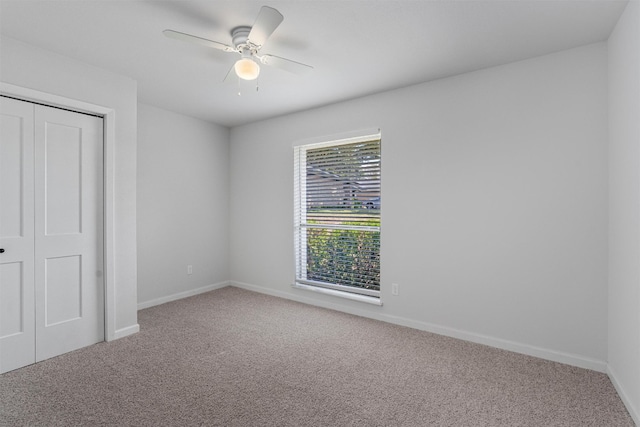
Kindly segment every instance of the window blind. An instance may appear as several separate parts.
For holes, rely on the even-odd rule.
[[[379,297],[380,285],[380,218],[381,196],[381,144],[379,134],[377,138],[367,140],[319,144],[295,147],[295,222],[296,282],[307,285],[322,287],[371,296]]]

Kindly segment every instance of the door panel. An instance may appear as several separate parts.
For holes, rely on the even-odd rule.
[[[44,150],[45,156],[44,162],[45,170],[45,231],[45,235],[76,234],[80,233],[81,198],[82,128],[63,125],[56,123],[45,123],[44,133],[46,137]]]
[[[36,215],[35,228],[35,240],[36,360],[42,360],[104,340],[103,227],[103,170],[102,119],[48,107],[36,106],[35,127],[35,208],[42,216]]]
[[[23,320],[24,310],[22,306],[24,287],[22,272],[22,262],[15,262],[13,263],[4,263],[0,264],[0,278],[3,284],[0,288],[0,325],[0,337],[4,338],[23,332]]]
[[[32,104],[7,98],[0,98],[0,248],[5,249],[0,255],[0,373],[15,369],[35,362],[34,264],[33,260],[34,246],[34,231],[33,224],[34,212],[33,191],[34,157],[33,146],[34,109]]]
[[[23,215],[24,207],[22,202],[24,197],[24,187],[20,185],[25,174],[25,164],[21,161],[25,147],[24,135],[25,119],[31,123],[32,119],[26,111],[27,117],[20,116],[20,111],[11,112],[3,108],[1,127],[2,131],[2,143],[0,147],[0,168],[2,175],[0,183],[2,198],[0,208],[0,238],[23,237]]]
[[[82,299],[81,288],[82,290],[81,256],[77,256],[58,257],[45,259],[45,266],[44,288],[45,296],[45,326],[53,326],[57,324],[78,319],[82,317]]]

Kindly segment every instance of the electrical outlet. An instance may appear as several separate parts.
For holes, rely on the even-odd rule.
[[[399,295],[399,285],[397,283],[393,283],[391,286],[391,289],[392,295],[396,296]]]
[[[193,269],[192,265],[188,265],[187,268],[187,274],[190,275],[193,273]]]

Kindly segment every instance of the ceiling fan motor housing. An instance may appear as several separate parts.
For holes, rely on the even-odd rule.
[[[236,49],[240,50],[244,47],[250,44],[248,37],[252,27],[246,26],[240,26],[235,28],[231,31],[232,39],[233,44]]]

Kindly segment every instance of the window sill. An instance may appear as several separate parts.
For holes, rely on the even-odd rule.
[[[383,306],[381,298],[364,295],[355,294],[353,293],[313,286],[298,283],[294,283],[292,286],[293,288],[307,290],[323,294],[330,295],[352,300],[366,303],[374,305]]]

